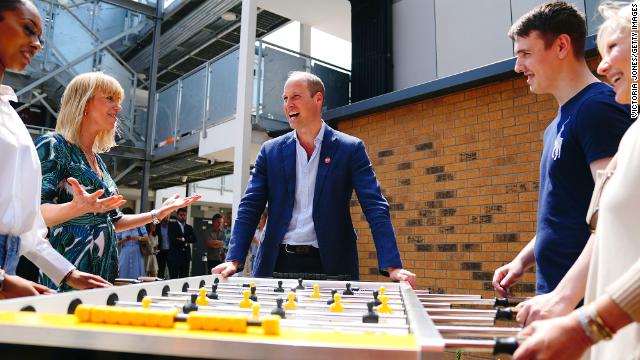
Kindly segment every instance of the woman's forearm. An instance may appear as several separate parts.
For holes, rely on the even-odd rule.
[[[80,216],[85,214],[81,210],[76,207],[72,202],[61,204],[42,204],[40,207],[42,215],[47,227],[51,227],[63,223]]]
[[[614,333],[632,322],[631,317],[613,301],[609,295],[605,293],[605,295],[597,299],[594,306],[598,315],[602,318],[604,322]]]
[[[115,224],[115,228],[116,232],[120,232],[140,227],[147,224],[152,222],[153,218],[150,211],[145,213],[137,214],[123,215]]]

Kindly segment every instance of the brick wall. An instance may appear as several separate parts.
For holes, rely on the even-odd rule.
[[[523,77],[518,77],[442,96],[339,122],[337,129],[363,139],[384,193],[390,204],[392,218],[404,266],[417,274],[419,287],[447,293],[469,293],[494,296],[491,281],[494,270],[514,257],[535,234],[540,154],[544,129],[556,115],[557,105],[552,96],[531,94]],[[363,280],[384,281],[377,274],[376,250],[366,221],[354,194],[351,210],[359,238],[360,272]],[[535,291],[535,273],[532,268],[514,289],[517,295],[530,296]],[[590,59],[591,66],[597,65],[597,59]]]

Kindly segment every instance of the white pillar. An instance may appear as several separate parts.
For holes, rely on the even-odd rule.
[[[305,55],[310,56],[311,56],[311,26],[307,24],[301,23],[300,24],[300,50],[299,52]]]
[[[251,135],[251,117],[253,82],[253,73],[255,58],[255,41],[257,10],[257,0],[242,0],[241,25],[239,56],[238,79],[236,111],[236,117],[234,121],[235,136],[234,151],[234,170],[232,180],[233,197],[232,210],[232,219],[235,221],[239,204],[249,179]]]

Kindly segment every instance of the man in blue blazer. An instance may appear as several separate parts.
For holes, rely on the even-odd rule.
[[[319,78],[309,73],[293,71],[285,84],[283,96],[283,109],[293,131],[265,143],[258,156],[246,192],[240,203],[231,238],[226,262],[215,267],[212,272],[228,276],[236,272],[244,262],[260,216],[268,202],[269,214],[264,239],[257,252],[252,275],[258,277],[271,277],[273,272],[304,273],[321,273],[331,275],[350,275],[354,280],[359,278],[358,256],[356,242],[357,238],[350,215],[350,201],[354,189],[372,232],[377,252],[378,267],[395,281],[407,280],[415,287],[416,275],[403,269],[390,217],[388,204],[382,195],[363,142],[359,139],[332,129],[324,123],[321,117],[324,94],[324,86]]]

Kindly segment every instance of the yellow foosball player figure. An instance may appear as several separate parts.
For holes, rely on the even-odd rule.
[[[208,306],[209,304],[209,302],[207,296],[207,289],[203,287],[199,289],[199,295],[195,302],[197,306]]]
[[[297,309],[297,305],[295,301],[295,293],[291,292],[290,292],[287,297],[287,301],[284,306],[285,310],[295,310]]]
[[[255,320],[259,320],[260,316],[260,305],[259,303],[255,303],[252,307],[252,318]]]
[[[250,291],[248,290],[244,290],[243,293],[243,300],[240,301],[239,306],[239,307],[244,308],[251,308],[253,304],[253,301],[249,299],[250,295]]]
[[[319,286],[318,284],[314,284],[313,286],[313,290],[312,294],[309,295],[310,298],[319,299],[321,298],[321,295],[319,291]]]
[[[383,314],[392,314],[393,312],[392,308],[388,305],[389,296],[385,295],[380,295],[379,298],[382,303],[377,309],[378,313]]]
[[[341,303],[341,295],[337,294],[334,294],[334,302],[330,305],[329,310],[332,312],[344,312],[344,307]]]

